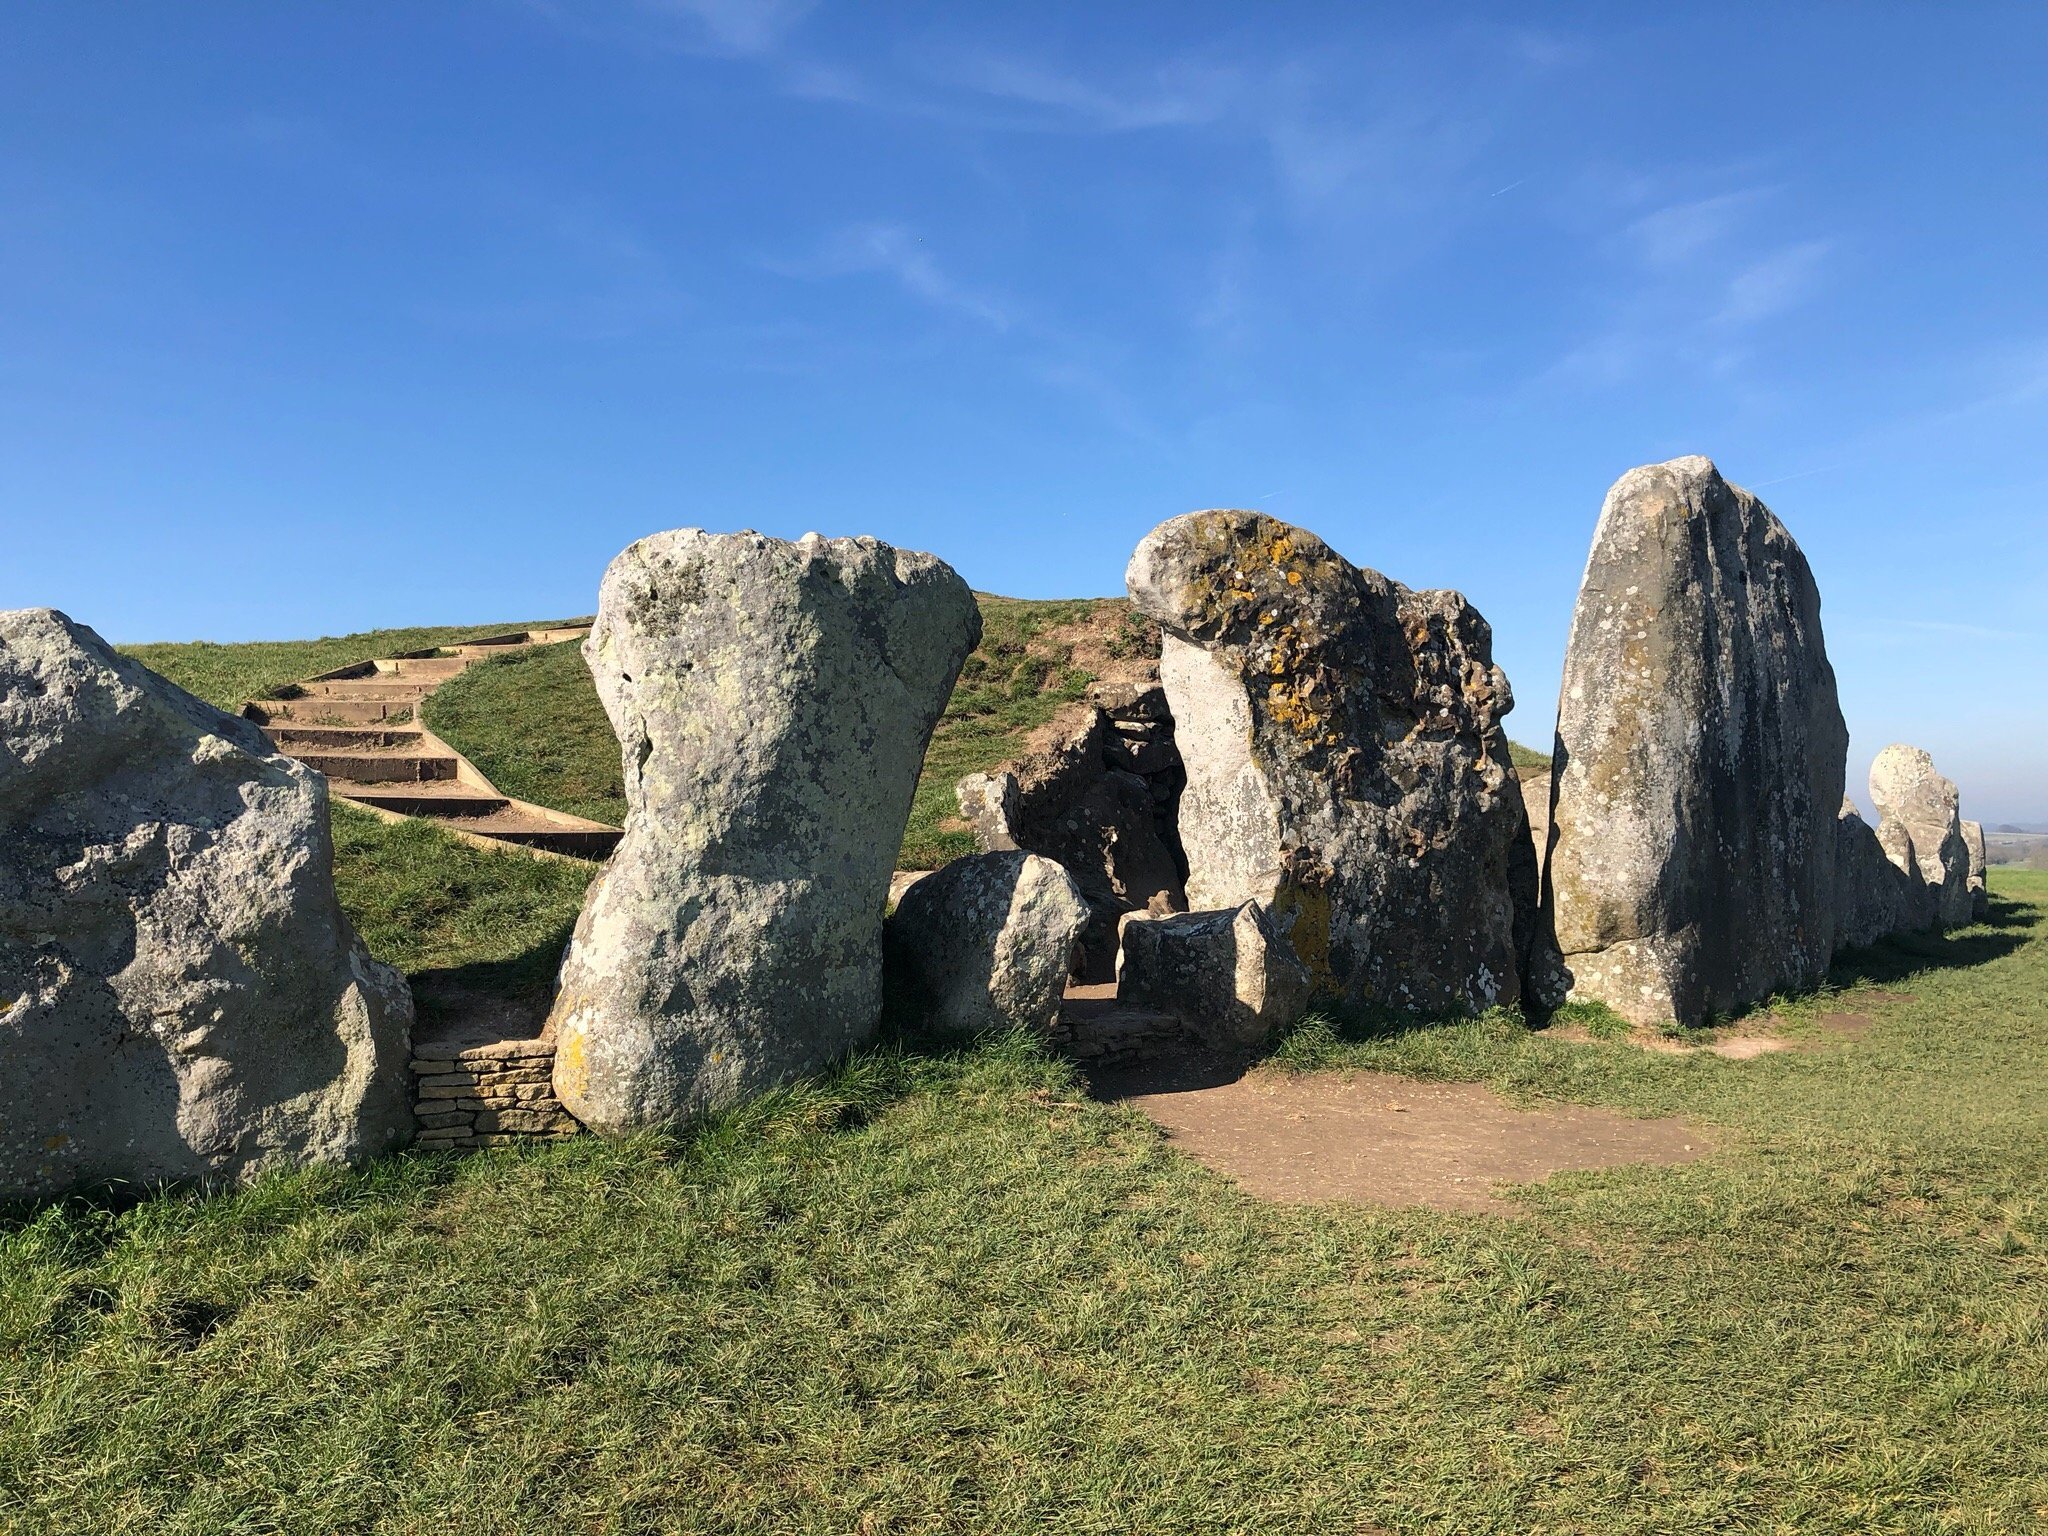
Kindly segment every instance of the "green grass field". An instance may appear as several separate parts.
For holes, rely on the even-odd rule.
[[[2048,876],[1997,870],[1989,925],[1857,956],[1839,978],[1878,1022],[1860,1042],[1738,1063],[1555,1040],[1500,1019],[1352,1039],[1315,1024],[1282,1046],[1277,1069],[1364,1066],[1489,1082],[1509,1095],[1687,1114],[1719,1142],[1703,1163],[1566,1176],[1519,1194],[1520,1218],[1266,1205],[1181,1157],[1135,1112],[1089,1102],[1067,1067],[1016,1039],[940,1055],[893,1048],[684,1137],[391,1159],[369,1170],[276,1177],[235,1196],[49,1205],[0,1231],[0,1530],[30,1532],[1011,1532],[2027,1532],[2048,1516]],[[518,967],[557,943],[578,871],[351,817],[342,822],[341,889],[375,949],[411,967]]]

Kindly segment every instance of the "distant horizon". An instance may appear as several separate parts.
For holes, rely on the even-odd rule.
[[[633,537],[675,526],[866,534],[945,557],[973,586],[1029,599],[1119,583],[1137,538],[1164,518],[1206,506],[1258,507],[1411,587],[1459,589],[1492,622],[1518,740],[1547,737],[1577,584],[1605,490],[1631,467],[1700,452],[1779,514],[1815,569],[1851,742],[1850,793],[1887,742],[1924,746],[1982,822],[2048,823],[2048,689],[2048,283],[2048,142],[2037,107],[2048,12],[2033,4],[1837,11],[1766,6],[1395,9],[1299,4],[859,8],[829,0],[467,0],[416,8],[128,8],[84,0],[0,13],[1,607],[54,606],[125,645],[184,634],[231,643],[590,608],[604,564]],[[1712,93],[1672,111],[1673,74]]]

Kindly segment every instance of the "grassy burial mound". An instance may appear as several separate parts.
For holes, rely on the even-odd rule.
[[[1488,1085],[1513,1099],[1685,1116],[1714,1147],[1699,1162],[1572,1175],[1509,1194],[1510,1216],[1264,1201],[1183,1156],[1139,1113],[1089,1098],[1068,1067],[1015,1040],[934,1056],[884,1052],[678,1138],[579,1142],[277,1177],[236,1196],[49,1205],[0,1231],[0,1527],[120,1533],[280,1532],[1201,1530],[1450,1532],[1752,1530],[2007,1533],[2036,1528],[2048,1496],[2048,1122],[2048,875],[1998,869],[1988,924],[1852,956],[1841,995],[1790,1013],[1783,1032],[1806,1047],[1742,1062],[1528,1030],[1495,1018],[1356,1038],[1311,1026],[1267,1069],[1363,1067]],[[490,963],[547,926],[548,895],[529,891],[472,927],[433,897],[452,865],[423,863],[403,900],[358,916],[388,959]],[[464,847],[479,870],[572,868]],[[1861,1035],[1828,1029],[1821,1010],[1860,1013]]]
[[[1134,614],[1125,599],[1025,600],[979,595],[985,630],[932,737],[898,863],[901,869],[930,869],[977,848],[973,836],[958,816],[953,787],[966,775],[988,770],[1023,753],[1063,707],[1081,700],[1089,683],[1113,663],[1158,654],[1157,628]],[[617,826],[626,814],[617,746],[577,645],[558,645],[511,654],[475,667],[436,690],[423,707],[424,722],[505,792],[517,798]],[[1511,749],[1516,768],[1548,770],[1549,756],[1515,744]]]

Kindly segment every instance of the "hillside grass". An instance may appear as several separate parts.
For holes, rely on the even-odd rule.
[[[285,684],[366,660],[417,651],[518,630],[549,627],[577,621],[544,620],[469,626],[432,626],[375,630],[313,640],[221,644],[205,641],[127,645],[117,648],[202,699],[233,713],[250,699],[269,695]]]
[[[1349,1035],[1315,1024],[1284,1045],[1278,1069],[1363,1065],[1485,1082],[1524,1102],[1558,1099],[1690,1116],[1719,1147],[1699,1164],[1569,1175],[1518,1193],[1519,1218],[1264,1204],[1179,1155],[1137,1112],[1090,1102],[1067,1067],[1015,1038],[939,1055],[892,1048],[682,1136],[393,1158],[364,1171],[284,1175],[232,1196],[161,1195],[124,1209],[63,1201],[0,1227],[0,1530],[109,1533],[882,1532],[1589,1532],[2016,1533],[2048,1520],[2048,875],[1996,870],[1988,925],[1852,956],[1839,979],[1877,1024],[1856,1043],[1738,1063],[1533,1035],[1506,1019]],[[471,849],[473,886],[440,893],[433,848],[397,858],[375,840],[440,833],[379,825],[347,834],[342,889],[372,945],[405,964],[496,963],[550,943],[568,893],[533,890],[537,861]]]
[[[1030,733],[1049,722],[1062,706],[1081,699],[1095,674],[1076,658],[1077,640],[1085,631],[1091,644],[1130,656],[1157,649],[1156,630],[1133,618],[1124,599],[1020,600],[977,594],[985,625],[982,642],[968,660],[934,734],[917,786],[896,867],[926,870],[978,849],[972,834],[958,818],[954,789],[960,777],[994,768],[1022,753]],[[520,799],[617,827],[626,813],[619,748],[576,643],[563,643],[492,658],[436,689],[422,707],[423,723],[471,760],[501,791]],[[385,630],[312,641],[219,645],[205,642],[124,647],[127,652],[201,697],[228,709],[296,680],[358,661],[523,628],[542,628],[572,620],[517,624]],[[1511,759],[1517,768],[1549,768],[1549,756],[1511,741]]]

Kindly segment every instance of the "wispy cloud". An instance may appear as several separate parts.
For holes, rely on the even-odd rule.
[[[594,39],[732,58],[764,58],[777,52],[815,8],[818,0],[622,0],[523,0],[527,7],[570,33]]]
[[[1013,322],[1009,307],[991,297],[974,291],[949,276],[918,233],[896,222],[869,222],[842,227],[828,236],[817,253],[804,259],[768,261],[770,269],[787,276],[817,280],[871,273],[892,279],[902,291],[934,309],[965,317],[998,332],[1008,330]]]
[[[1747,326],[1789,309],[1809,292],[1832,246],[1827,240],[1809,240],[1778,250],[1742,268],[1727,282],[1723,304],[1715,319],[1723,326]]]

